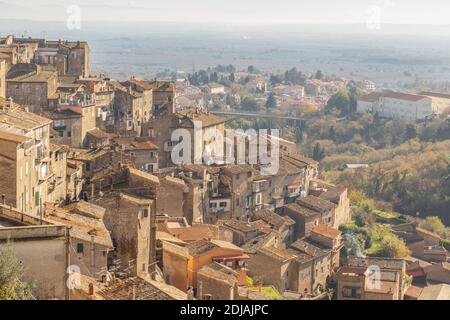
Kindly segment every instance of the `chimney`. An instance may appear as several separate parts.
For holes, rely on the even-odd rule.
[[[247,269],[244,267],[242,267],[238,272],[238,285],[243,286],[247,285],[247,280],[246,282],[247,274]]]
[[[203,289],[202,282],[200,281],[198,281],[198,298],[199,300],[203,300]]]
[[[89,283],[88,294],[91,298],[94,294],[94,287],[93,283]]]
[[[192,287],[189,287],[188,291],[187,289],[187,300],[194,300],[194,291]]]

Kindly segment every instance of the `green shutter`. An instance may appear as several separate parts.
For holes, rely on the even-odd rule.
[[[77,253],[83,253],[84,251],[84,247],[83,243],[78,243],[77,246]]]
[[[39,191],[36,191],[35,194],[35,206],[38,207],[40,206],[40,195]]]

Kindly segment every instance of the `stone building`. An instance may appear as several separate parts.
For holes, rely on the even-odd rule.
[[[15,64],[9,71],[6,77],[6,98],[13,98],[13,101],[25,106],[29,107],[31,112],[39,112],[47,108],[49,99],[56,95],[58,84],[58,75],[56,70],[35,64]]]
[[[120,137],[111,139],[112,145],[115,146],[117,160],[124,164],[135,167],[135,168],[152,173],[157,172],[159,168],[158,153],[158,148],[149,138],[133,137]]]
[[[82,85],[76,91],[69,91],[65,90],[65,87],[58,87],[57,96],[58,94],[57,106],[47,115],[54,120],[53,129],[59,133],[59,135],[55,137],[55,141],[62,143],[66,141],[70,142],[70,146],[75,147],[89,147],[87,137],[88,132],[95,130],[96,126],[97,113],[95,100],[93,95],[87,92],[85,87]]]
[[[112,167],[112,153],[110,150],[101,148],[83,149],[74,148],[70,148],[67,154],[68,159],[72,160],[81,161],[83,164],[83,178],[88,179],[88,180],[94,177],[95,175],[104,171],[109,171]]]
[[[319,225],[313,229],[310,236],[305,238],[300,239],[287,246],[278,241],[267,241],[250,252],[247,251],[250,257],[248,264],[249,275],[265,284],[269,284],[274,286],[282,293],[286,291],[298,293],[303,296],[314,296],[327,287],[334,269],[339,268],[339,255],[342,245],[339,231],[330,227],[323,225]]]
[[[119,184],[104,185],[103,191],[99,190],[99,193],[93,202],[98,205],[107,209],[104,218],[106,228],[110,231],[113,244],[115,249],[112,257],[115,267],[123,273],[145,277],[151,276],[154,273],[156,252],[156,190],[160,180],[157,177],[139,170],[128,168],[126,181]]]
[[[412,255],[417,258],[432,262],[446,262],[450,254],[443,246],[440,236],[421,228],[415,223],[407,223],[398,225],[392,227],[394,233],[405,241],[406,244]]]
[[[105,288],[104,288],[96,294],[94,293],[95,297],[88,296],[88,299],[101,300],[115,300],[113,301],[122,300],[170,300],[168,301],[176,300],[188,300],[188,297],[186,293],[174,287],[161,282],[139,277],[132,277],[124,280],[117,280],[113,282]]]
[[[253,222],[246,222],[233,219],[228,220],[219,220],[217,224],[219,227],[219,232],[220,238],[230,242],[238,246],[241,246],[261,234],[260,227],[257,223]]]
[[[324,192],[319,195],[319,198],[324,199],[335,204],[336,206],[335,211],[334,209],[333,227],[337,228],[341,225],[349,222],[351,218],[350,201],[348,197],[348,188],[341,186],[338,186],[330,188]]]
[[[163,232],[176,238],[185,243],[189,243],[197,241],[204,239],[211,240],[215,239],[218,240],[222,240],[219,235],[219,230],[218,226],[214,225],[206,224],[197,224],[189,225],[187,221],[184,217],[176,217],[164,216],[158,215],[156,219],[157,223],[157,232]]]
[[[116,121],[117,121],[116,126],[117,130],[123,135],[128,136],[126,135],[132,136],[136,135],[140,137],[145,135],[143,130],[144,124],[151,118],[152,104],[152,91],[136,91],[130,86],[125,86],[117,83],[114,98],[114,110]]]
[[[336,274],[337,284],[337,300],[403,300],[404,294],[409,285],[406,275],[406,264],[405,260],[399,259],[375,258],[367,258],[349,257],[347,265],[340,268]]]
[[[1,204],[0,207],[0,251],[11,249],[24,268],[24,278],[25,282],[33,286],[32,292],[35,297],[40,300],[53,299],[63,300],[69,298],[69,291],[66,284],[67,278],[67,270],[69,266],[69,229],[64,225],[56,225],[36,217],[15,210]]]
[[[0,185],[0,194],[5,195],[5,203],[24,212],[38,215],[42,210],[42,205],[47,202],[57,202],[65,199],[51,198],[52,190],[51,184],[55,179],[64,184],[64,177],[55,176],[51,166],[49,134],[51,120],[26,111],[16,104],[0,99],[0,160],[0,171],[2,175]],[[61,152],[61,157],[65,157]],[[65,159],[57,158],[63,161]]]
[[[38,42],[28,39],[22,39],[22,41],[17,41],[18,38],[16,38],[12,35],[9,35],[3,38],[0,38],[0,54],[4,55],[7,62],[7,67],[8,69],[12,67],[12,65],[19,63],[29,63],[33,61],[34,53],[38,46]]]
[[[186,197],[188,192],[188,188],[184,181],[178,178],[170,176],[161,177],[159,187],[157,191],[157,196],[158,200],[156,204],[157,211],[159,215],[167,215],[173,217],[185,217],[188,223],[192,225],[192,217],[188,216],[185,216],[184,201]]]
[[[79,41],[68,41],[59,40],[55,41],[43,39],[22,39],[18,38],[14,40],[18,43],[31,42],[38,42],[38,47],[34,53],[33,61],[38,64],[49,65],[53,66],[57,70],[59,75],[68,75],[80,77],[89,77],[90,73],[90,49],[87,42]]]
[[[50,166],[52,173],[52,175],[48,181],[48,193],[47,198],[50,203],[60,203],[67,198],[67,178],[66,180],[67,172],[67,148],[56,144],[50,143],[50,149],[49,154],[50,162]]]
[[[76,201],[81,199],[84,185],[85,181],[83,173],[83,162],[79,160],[67,160],[67,167],[66,171],[67,185],[66,199],[70,201]]]
[[[301,237],[308,236],[314,227],[320,224],[325,224],[329,226],[334,226],[334,214],[336,206],[335,204],[323,199],[310,195],[303,198],[298,198],[295,203],[288,204],[283,207],[283,215],[286,215],[296,222],[295,226],[294,237]]]
[[[6,59],[2,58],[1,54],[0,56],[0,98],[6,98],[6,78],[7,70]]]
[[[228,186],[230,191],[231,207],[232,218],[240,220],[247,221],[251,216],[253,205],[253,191],[252,187],[253,179],[253,171],[251,165],[231,165],[223,167],[223,174],[227,179],[223,181],[228,182]]]
[[[203,151],[206,150],[212,159],[223,151],[224,147],[224,138],[225,131],[223,118],[195,109],[175,110],[173,102],[168,102],[166,108],[149,120],[144,131],[149,137],[153,138],[160,151],[160,167],[164,168],[173,165],[172,156],[172,151],[176,148],[180,148],[179,143],[186,147],[178,153],[184,164],[203,164]],[[190,135],[190,141],[182,142],[181,136],[172,138],[172,134],[177,129],[182,129],[186,135]]]
[[[273,230],[279,233],[281,238],[282,242],[288,245],[296,240],[294,236],[295,221],[287,216],[281,216],[272,211],[268,209],[263,210],[255,211],[253,217],[253,219],[261,220],[270,225]]]
[[[201,240],[187,244],[175,244],[167,241],[163,241],[163,271],[166,282],[184,291],[191,287],[198,291],[198,271],[204,266],[212,262],[222,263],[235,270],[241,268],[248,257],[244,252],[244,250],[226,241],[214,240]]]
[[[106,228],[103,219],[105,213],[105,209],[94,204],[82,201],[78,201],[62,207],[51,206],[47,206],[45,215],[46,219],[56,224],[66,225],[70,227],[70,237],[71,241],[70,254],[70,265],[75,265],[79,267],[80,273],[95,279],[105,282],[108,278],[108,253],[113,250],[113,246],[110,234]]]
[[[244,268],[237,271],[222,264],[215,262],[211,263],[206,265],[201,268],[198,273],[198,299],[203,300],[235,300],[239,299],[238,294],[238,285],[246,285],[246,272]]]

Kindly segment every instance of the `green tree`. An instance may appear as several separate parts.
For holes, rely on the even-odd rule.
[[[301,128],[297,128],[295,132],[295,136],[297,144],[298,143],[302,143],[303,141],[303,130]]]
[[[35,299],[32,294],[31,286],[23,280],[23,267],[20,261],[16,257],[11,247],[9,245],[0,247],[0,300],[33,300]]]
[[[372,244],[376,250],[371,252],[371,255],[379,257],[392,258],[404,258],[410,255],[410,252],[406,245],[404,241],[396,236],[387,225],[376,224],[370,228],[370,235]]]
[[[446,237],[447,235],[447,229],[439,217],[435,216],[428,216],[418,225],[422,228],[429,231],[437,234],[442,237]]]
[[[272,85],[275,85],[283,82],[283,78],[279,75],[271,75],[270,77],[270,81]]]
[[[259,110],[259,106],[257,102],[254,98],[250,97],[246,97],[242,100],[241,105],[242,109],[250,111],[257,111]]]
[[[313,149],[313,151],[312,158],[317,161],[321,161],[325,156],[325,149],[322,147],[321,147],[319,143],[316,143]]]
[[[266,108],[276,108],[277,106],[277,99],[275,95],[272,92],[270,93],[265,105]]]
[[[334,126],[330,126],[329,131],[329,132],[328,136],[330,140],[335,141],[336,137],[336,131]]]
[[[408,140],[410,140],[416,138],[418,135],[418,133],[415,125],[413,124],[408,124],[406,127],[405,135],[405,139]]]
[[[321,70],[317,70],[317,71],[315,75],[315,79],[322,80],[324,76]]]
[[[407,247],[404,241],[395,235],[391,233],[389,233],[381,240],[379,249],[375,255],[378,257],[395,258],[399,259],[408,257],[410,255],[410,251]]]
[[[249,67],[248,65],[247,72],[250,73],[257,73],[257,69],[252,65],[250,65]]]
[[[358,97],[364,94],[364,91],[363,91],[357,87],[353,87],[349,89],[350,104],[350,108],[349,112],[356,112],[357,108],[357,101]]]
[[[340,112],[340,116],[346,116],[350,113],[350,109],[351,101],[349,93],[347,90],[342,90],[331,96],[326,105],[325,110],[328,114],[332,109],[336,108]]]

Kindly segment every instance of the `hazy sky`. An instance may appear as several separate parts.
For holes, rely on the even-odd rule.
[[[59,21],[67,19],[67,8],[71,5],[78,5],[81,9],[81,16],[83,21],[100,21],[104,20],[115,21],[166,21],[189,22],[217,22],[229,24],[262,24],[361,23],[374,22],[404,24],[450,24],[450,0],[444,0],[165,0],[21,0],[0,0],[0,19],[26,19]]]

